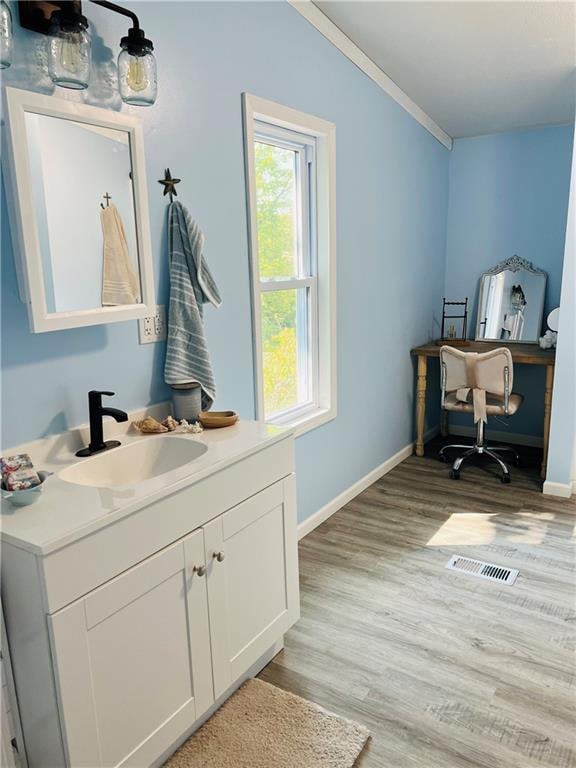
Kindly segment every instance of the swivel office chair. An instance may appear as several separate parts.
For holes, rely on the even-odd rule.
[[[515,414],[523,402],[523,396],[512,392],[513,378],[513,363],[510,351],[506,348],[499,348],[483,353],[468,353],[445,345],[440,350],[441,372],[441,406],[445,411],[460,413],[473,413],[477,429],[476,439],[474,445],[446,445],[440,451],[440,458],[446,462],[446,450],[464,450],[465,452],[456,458],[449,474],[454,479],[459,479],[462,463],[478,455],[485,455],[497,462],[502,471],[501,481],[505,483],[510,483],[510,473],[508,467],[498,453],[512,453],[517,464],[520,458],[512,446],[490,446],[485,443],[485,425],[488,415],[509,416]]]

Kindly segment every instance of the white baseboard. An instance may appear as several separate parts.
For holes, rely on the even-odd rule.
[[[564,498],[570,498],[575,491],[575,483],[558,483],[546,480],[543,485],[543,494],[546,495]]]
[[[298,541],[306,536],[359,494],[411,455],[414,449],[413,443],[410,443],[348,488],[319,510],[300,523],[297,528]]]
[[[516,433],[500,430],[486,429],[486,439],[501,442],[507,442],[519,445],[538,447],[542,447],[543,441],[541,437],[534,435],[529,435],[521,433]],[[450,435],[458,435],[468,437],[475,437],[477,432],[476,427],[470,426],[450,425],[449,431]]]

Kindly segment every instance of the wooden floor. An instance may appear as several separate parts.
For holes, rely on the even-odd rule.
[[[576,502],[541,496],[536,470],[513,470],[512,485],[502,485],[497,476],[481,468],[463,469],[461,481],[448,480],[446,467],[432,457],[410,457],[300,542],[301,620],[286,636],[286,647],[261,674],[261,678],[369,726],[373,737],[357,763],[358,768],[532,768],[537,766],[576,767],[575,673],[576,617],[574,574],[574,534]],[[516,585],[507,587],[444,569],[453,552],[520,569]]]

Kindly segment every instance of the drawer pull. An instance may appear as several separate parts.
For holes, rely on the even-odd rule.
[[[197,575],[201,577],[205,575],[206,573],[206,568],[203,564],[199,566],[194,566],[193,568],[193,572],[197,574]]]
[[[215,558],[218,562],[222,562],[225,558],[225,553],[221,551],[217,552],[213,552],[213,558]]]

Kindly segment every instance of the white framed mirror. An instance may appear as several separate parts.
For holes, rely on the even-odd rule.
[[[150,236],[143,135],[140,121],[135,117],[53,97],[11,88],[5,88],[6,147],[5,159],[6,185],[10,200],[11,225],[21,299],[27,303],[32,332],[41,332],[136,319],[151,314],[155,298]]]
[[[492,340],[512,342],[537,343],[541,333],[547,277],[545,272],[536,268],[529,262],[514,255],[481,275],[476,332],[476,340]]]

